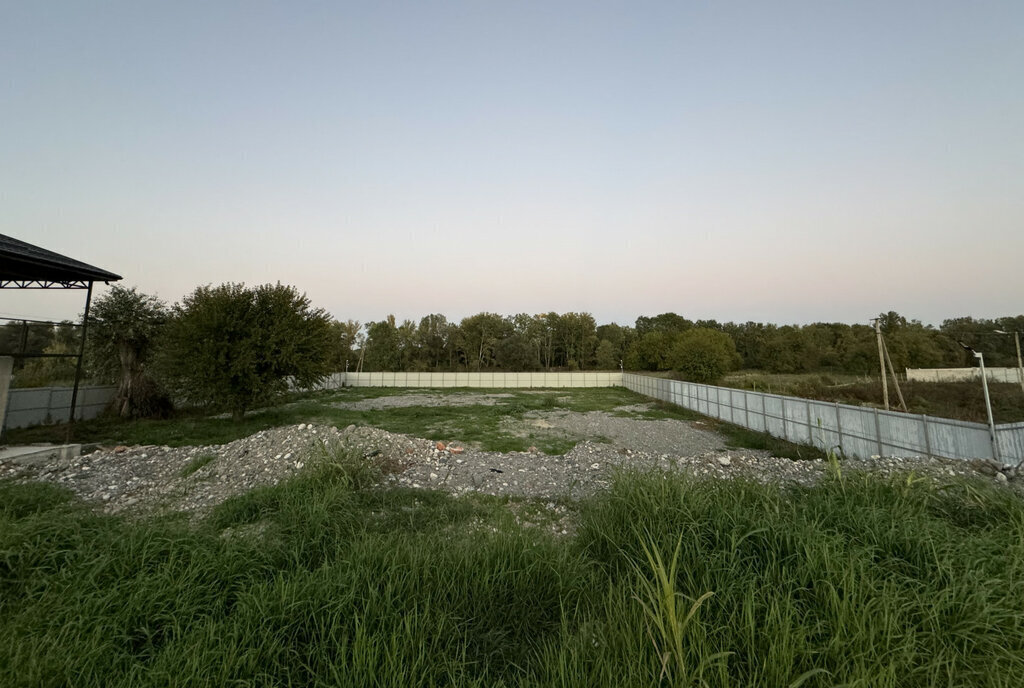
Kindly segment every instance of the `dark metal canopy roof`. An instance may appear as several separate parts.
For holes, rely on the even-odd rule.
[[[87,288],[91,282],[108,282],[122,280],[121,276],[11,237],[0,234],[0,288]]]

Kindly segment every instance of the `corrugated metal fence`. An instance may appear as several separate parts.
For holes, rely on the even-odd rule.
[[[960,459],[998,459],[1007,464],[1015,464],[1024,459],[1024,423],[996,425],[1000,456],[995,456],[988,426],[984,424],[874,409],[665,379],[629,373],[623,375],[623,385],[633,391],[747,428],[798,443],[813,445],[825,450],[838,449],[847,457],[865,458],[875,455],[926,455]]]
[[[4,421],[4,427],[10,429],[50,423],[62,423],[68,421],[72,391],[71,387],[12,388],[9,393],[6,419],[0,419]],[[116,386],[84,386],[79,389],[77,401],[78,413],[75,418],[91,419],[100,415],[114,397]]]

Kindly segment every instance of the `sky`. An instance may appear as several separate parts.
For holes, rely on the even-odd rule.
[[[1024,3],[987,1],[723,2],[274,2],[0,1],[0,232],[121,274],[123,283],[173,303],[202,283],[291,283],[339,319],[415,318],[440,312],[455,320],[479,312],[587,311],[603,324],[671,311],[690,318],[784,323],[863,322],[886,310],[934,324],[954,316],[994,317],[1024,313]],[[73,318],[83,309],[81,292],[0,291],[0,317]]]

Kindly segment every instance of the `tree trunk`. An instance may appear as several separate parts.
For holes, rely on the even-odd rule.
[[[138,352],[132,347],[123,341],[119,347],[119,357],[121,369],[121,378],[116,399],[116,404],[119,416],[123,418],[133,417],[137,403],[137,396],[141,390],[141,371],[138,361]]]
[[[242,421],[244,417],[245,412],[245,408],[244,407],[240,408],[234,408],[232,411],[232,418],[233,422],[237,423]]]

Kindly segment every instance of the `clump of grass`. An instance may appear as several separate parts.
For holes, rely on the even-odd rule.
[[[721,421],[706,419],[708,425],[726,438],[729,448],[744,448],[770,451],[773,456],[788,458],[795,460],[809,460],[826,458],[826,453],[819,448],[809,445],[797,444],[759,432]]]
[[[192,459],[183,467],[179,473],[179,477],[188,477],[213,461],[217,458],[215,454],[209,453],[198,456]]]
[[[126,519],[95,514],[60,489],[0,480],[0,686],[316,685],[599,686],[686,684],[751,687],[861,685],[876,687],[955,685],[992,687],[1024,685],[1024,613],[1016,583],[1024,573],[1024,502],[1012,492],[977,483],[875,478],[856,472],[826,478],[818,488],[783,488],[739,481],[702,481],[669,474],[623,474],[608,492],[587,499],[574,514],[575,535],[556,539],[544,529],[519,527],[505,501],[483,496],[456,498],[435,492],[380,487],[366,474],[362,456],[330,452],[290,480],[231,499],[198,524],[172,518]]]
[[[661,666],[659,679],[666,678],[672,685],[688,685],[696,681],[703,681],[704,666],[726,658],[729,653],[724,651],[710,654],[701,658],[699,666],[694,669],[689,666],[689,631],[702,604],[713,595],[713,591],[707,591],[695,600],[691,600],[677,590],[679,556],[682,545],[682,535],[678,540],[670,562],[667,566],[656,543],[648,535],[641,538],[641,545],[646,561],[646,570],[640,563],[634,562],[638,592],[635,596],[646,616],[648,634],[658,654]]]

